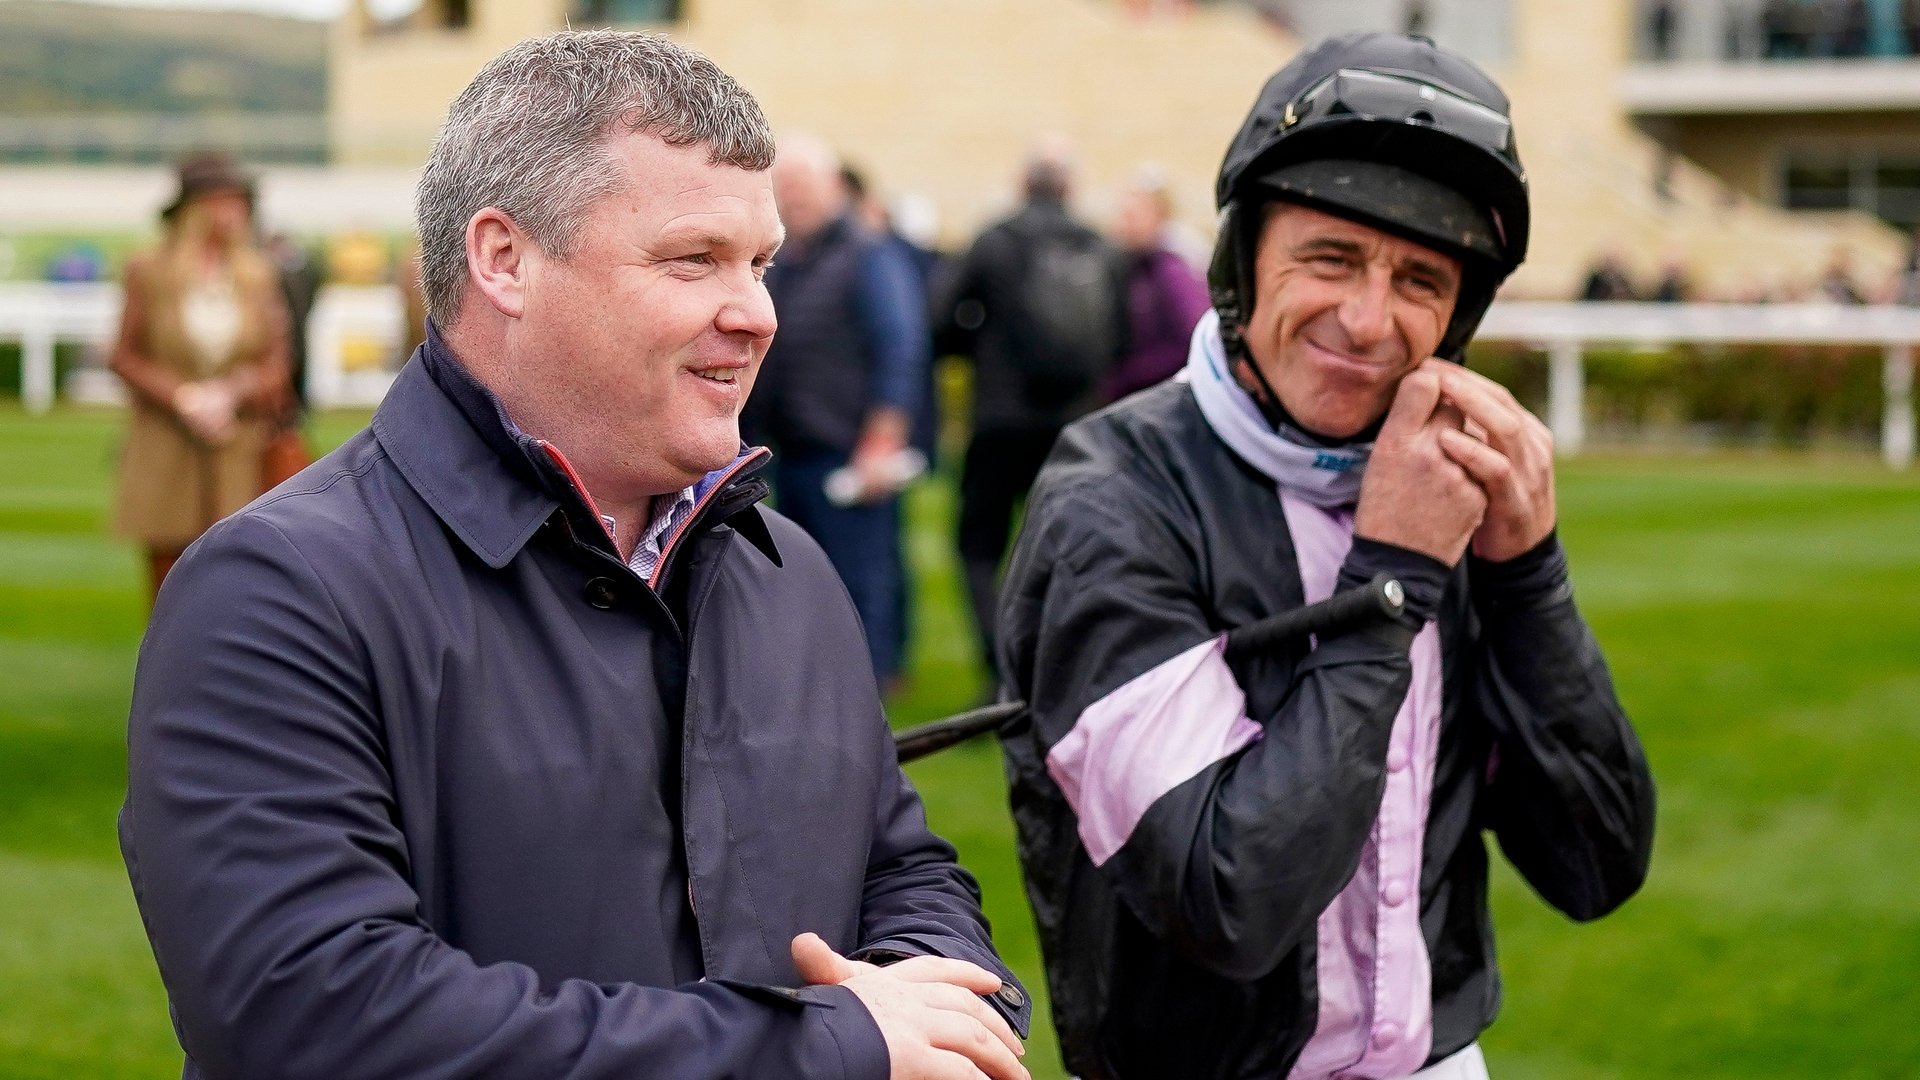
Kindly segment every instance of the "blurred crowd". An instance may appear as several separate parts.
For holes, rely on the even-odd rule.
[[[1715,291],[1700,287],[1684,253],[1668,252],[1652,275],[1638,278],[1631,272],[1626,254],[1618,250],[1601,251],[1589,266],[1577,298],[1581,301],[1735,303],[1826,303],[1846,305],[1889,304],[1920,305],[1920,229],[1916,232],[1904,264],[1888,275],[1870,275],[1858,269],[1852,252],[1844,247],[1834,247],[1820,273],[1809,278],[1766,281],[1755,279],[1735,290]]]
[[[962,253],[939,252],[930,208],[911,198],[890,199],[823,142],[803,136],[784,139],[774,170],[775,193],[789,237],[766,278],[781,325],[743,419],[747,439],[774,447],[776,504],[822,544],[847,585],[866,628],[877,678],[896,688],[902,680],[914,605],[902,544],[901,492],[936,462],[942,442],[935,357],[953,358],[969,372],[955,542],[982,658],[992,668],[997,579],[1026,493],[1061,428],[1082,414],[1174,375],[1186,362],[1189,339],[1209,300],[1199,264],[1206,241],[1179,230],[1164,172],[1141,166],[1104,223],[1083,221],[1073,208],[1077,174],[1072,147],[1059,137],[1040,140],[1021,168],[1019,208],[986,228]]]

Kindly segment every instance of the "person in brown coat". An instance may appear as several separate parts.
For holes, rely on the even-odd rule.
[[[162,212],[164,234],[158,249],[131,257],[124,274],[124,306],[109,366],[131,390],[129,426],[120,461],[114,530],[146,547],[155,595],[176,558],[207,528],[263,492],[261,452],[288,400],[289,327],[273,266],[257,245],[252,233],[253,181],[230,158],[215,151],[185,157],[178,169],[179,192]]]

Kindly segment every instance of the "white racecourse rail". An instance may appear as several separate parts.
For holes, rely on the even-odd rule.
[[[1914,347],[1920,340],[1920,309],[1890,306],[1579,303],[1504,301],[1491,308],[1477,339],[1518,343],[1544,350],[1549,358],[1548,420],[1561,453],[1578,453],[1584,438],[1584,350],[1591,345],[1794,343],[1880,346],[1884,354],[1882,454],[1892,468],[1908,468],[1915,456]],[[321,290],[308,324],[308,398],[315,407],[376,404],[392,380],[392,372],[383,368],[347,370],[348,343],[358,343],[358,355],[392,356],[398,347],[403,313],[397,289],[377,286],[327,286]],[[105,346],[114,332],[120,303],[118,287],[111,284],[0,283],[0,341],[19,340],[23,349],[22,398],[29,412],[45,412],[54,403],[54,343],[67,340]]]
[[[1795,343],[1881,346],[1883,353],[1883,393],[1882,456],[1895,469],[1909,468],[1915,455],[1915,419],[1912,399],[1915,343],[1920,341],[1920,308],[1821,304],[1694,304],[1505,302],[1492,306],[1476,339],[1522,343],[1546,351],[1549,358],[1548,422],[1561,453],[1577,453],[1584,439],[1584,349],[1591,344],[1665,345],[1682,343],[1723,344]]]

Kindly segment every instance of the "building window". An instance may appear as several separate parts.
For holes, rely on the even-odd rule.
[[[682,0],[572,0],[569,6],[569,22],[574,25],[591,25],[676,22],[682,19]]]
[[[1810,156],[1787,159],[1782,175],[1782,204],[1789,209],[1856,209],[1875,214],[1894,226],[1908,231],[1920,225],[1920,154],[1882,154],[1872,151],[1862,151],[1846,156]]]
[[[420,29],[465,29],[471,24],[470,0],[366,0],[364,7],[369,32],[375,34],[391,34]]]

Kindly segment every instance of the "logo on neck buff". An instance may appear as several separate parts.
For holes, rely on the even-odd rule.
[[[1188,381],[1202,413],[1212,430],[1231,450],[1276,483],[1277,487],[1318,507],[1333,509],[1356,504],[1372,442],[1336,447],[1321,446],[1288,424],[1275,432],[1251,397],[1230,375],[1216,311],[1204,314],[1192,337],[1187,365],[1178,377]]]

